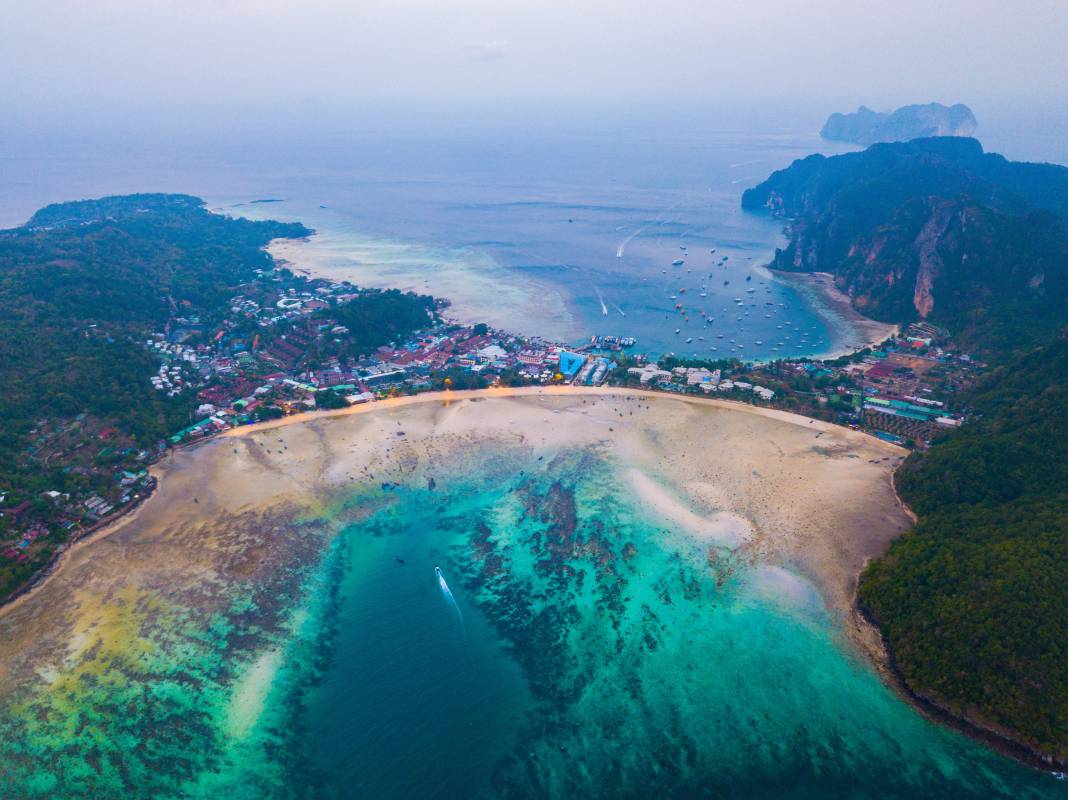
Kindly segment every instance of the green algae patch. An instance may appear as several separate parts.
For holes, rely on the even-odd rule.
[[[231,798],[276,796],[287,785],[289,764],[274,752],[285,747],[286,692],[280,677],[287,665],[286,646],[296,640],[306,583],[328,540],[326,527],[284,518],[230,518],[214,533],[213,551],[222,554],[218,567],[242,563],[234,542],[243,541],[250,549],[270,545],[275,564],[255,570],[206,570],[191,580],[177,563],[160,566],[160,572],[90,580],[69,595],[70,605],[56,611],[66,618],[64,637],[38,663],[22,665],[12,689],[0,699],[0,784],[4,798],[217,797],[222,790]],[[291,530],[291,541],[267,540]]]

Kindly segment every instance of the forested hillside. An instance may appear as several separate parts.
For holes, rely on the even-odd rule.
[[[859,312],[889,322],[926,320],[952,330],[957,343],[992,359],[1012,358],[1052,339],[1065,319],[1068,308],[1068,232],[1063,221],[1068,213],[1068,167],[1014,162],[984,151],[976,140],[945,137],[873,146],[862,152],[827,158],[817,155],[798,161],[744,194],[743,205],[750,209],[766,209],[789,220],[789,245],[776,253],[772,266],[782,270],[832,272]]]
[[[963,401],[971,407],[968,424],[908,459],[895,476],[899,493],[918,515],[918,523],[862,574],[857,597],[861,607],[881,628],[907,687],[953,714],[1019,742],[1041,756],[1063,762],[1068,760],[1068,657],[1063,641],[1068,622],[1068,450],[1068,340],[1068,169],[1056,165],[1018,164],[984,151],[974,139],[939,138],[873,146],[863,152],[830,158],[813,156],[795,163],[744,194],[745,207],[767,209],[789,219],[789,245],[775,255],[774,268],[829,272],[861,312],[893,323],[924,319],[947,328],[954,342],[990,361],[994,368]]]
[[[209,212],[200,199],[183,195],[145,194],[53,205],[37,212],[25,226],[0,232],[0,487],[0,601],[33,575],[65,540],[151,489],[146,470],[167,438],[194,422],[205,392],[223,407],[261,385],[263,376],[322,357],[359,355],[429,324],[435,311],[433,298],[392,291],[357,290],[349,285],[329,290],[276,266],[264,247],[274,238],[310,235],[304,225],[232,218]],[[276,307],[282,295],[292,302],[289,312]],[[280,357],[266,352],[266,345],[279,348]]]
[[[1064,446],[1068,433],[1068,342],[1061,340],[992,375],[974,397],[975,419],[961,431],[907,461],[896,476],[900,494],[919,516],[918,526],[894,543],[887,555],[871,565],[862,577],[858,596],[863,609],[881,625],[901,673],[913,690],[955,714],[983,726],[1010,734],[1038,752],[1068,759],[1068,654],[1063,636],[1068,627],[1068,451]]]
[[[179,195],[135,195],[51,206],[35,214],[26,227],[0,232],[0,361],[4,366],[4,390],[0,395],[0,413],[5,421],[0,433],[0,489],[13,494],[26,489],[62,488],[64,476],[42,474],[40,467],[25,460],[26,436],[37,419],[85,413],[109,420],[146,446],[186,423],[190,398],[165,397],[147,382],[158,361],[137,341],[150,326],[161,327],[175,311],[218,317],[236,285],[255,276],[253,270],[270,266],[270,256],[262,249],[272,238],[305,236],[310,232],[301,225],[233,219],[209,213],[198,199]]]

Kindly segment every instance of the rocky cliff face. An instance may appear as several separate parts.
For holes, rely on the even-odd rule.
[[[978,124],[971,110],[961,103],[948,107],[939,103],[904,106],[892,112],[876,112],[862,105],[854,114],[835,113],[830,116],[821,131],[822,138],[868,145],[877,142],[903,141],[923,137],[948,136],[973,136]]]
[[[1015,164],[983,150],[976,140],[947,138],[877,145],[863,152],[830,158],[814,156],[796,162],[743,195],[743,206],[787,217],[789,244],[777,252],[771,266],[781,270],[830,272],[858,310],[874,318],[895,323],[927,318],[952,330],[963,342],[998,349],[1031,340],[1068,321],[1068,169],[1050,165]]]

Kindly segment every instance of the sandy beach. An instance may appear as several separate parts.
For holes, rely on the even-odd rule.
[[[891,472],[906,452],[861,433],[788,413],[721,400],[673,397],[635,390],[552,387],[423,394],[325,413],[307,414],[238,429],[195,447],[177,451],[156,467],[161,486],[137,513],[71,549],[43,585],[0,612],[0,677],[39,668],[41,660],[69,659],[71,647],[90,647],[91,639],[72,643],[71,631],[100,631],[111,613],[110,601],[127,593],[201,595],[204,604],[223,603],[227,582],[235,577],[262,574],[268,582],[291,559],[313,559],[329,531],[297,532],[280,520],[313,512],[359,481],[392,481],[463,456],[469,445],[499,443],[550,453],[563,447],[596,446],[625,466],[629,488],[666,526],[713,556],[725,548],[748,563],[786,570],[810,580],[852,641],[879,661],[881,650],[877,635],[853,613],[852,599],[859,570],[910,523],[892,488]],[[796,589],[781,581],[787,595]]]
[[[865,316],[854,308],[850,298],[835,286],[833,274],[823,272],[803,273],[775,270],[771,270],[776,279],[797,289],[822,314],[831,321],[838,332],[840,344],[825,353],[819,354],[819,358],[832,359],[851,354],[860,349],[878,344],[897,334],[901,328],[897,325],[876,321]]]

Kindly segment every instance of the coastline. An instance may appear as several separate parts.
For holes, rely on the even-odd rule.
[[[900,697],[922,715],[932,721],[950,728],[1028,766],[1044,772],[1051,772],[1055,763],[1047,760],[1040,754],[1008,735],[953,713],[936,702],[912,689],[898,666],[888,642],[882,633],[880,624],[859,602],[859,572],[852,597],[852,614],[875,638],[871,655],[873,664],[884,680]],[[893,490],[902,510],[914,524],[919,521],[917,515],[901,497],[896,488],[897,469],[891,476]]]
[[[854,608],[856,616],[873,631],[879,641],[883,659],[875,664],[876,669],[890,688],[905,702],[930,721],[949,728],[991,749],[1024,765],[1042,772],[1052,774],[1062,774],[1057,768],[1065,765],[1052,761],[1048,761],[1045,757],[1010,736],[953,713],[936,702],[912,689],[901,672],[877,623],[857,601],[854,596]]]
[[[156,481],[155,489],[115,518],[108,520],[63,548],[43,575],[0,606],[0,619],[12,612],[61,575],[73,554],[122,530],[137,519],[148,502],[159,495],[174,455],[180,451],[191,452],[225,439],[244,438],[279,429],[353,416],[368,415],[378,412],[383,415],[413,406],[439,404],[444,407],[465,402],[498,399],[548,398],[599,399],[613,398],[671,401],[693,407],[731,411],[784,423],[821,435],[829,432],[859,446],[866,446],[902,460],[907,453],[904,449],[863,432],[790,412],[748,404],[739,401],[683,395],[620,387],[581,387],[561,386],[503,387],[474,390],[449,390],[398,397],[340,409],[309,411],[277,419],[226,430],[217,435],[178,448],[149,468]],[[849,635],[850,639],[861,646],[875,662],[879,660],[867,644],[869,637]],[[898,504],[903,505],[893,489],[891,472],[890,487]],[[859,572],[852,579],[853,593]]]
[[[505,269],[488,255],[471,248],[442,248],[424,244],[379,238],[342,227],[329,228],[318,224],[311,236],[296,239],[275,239],[265,248],[276,262],[310,278],[333,281],[348,280],[359,286],[384,290],[393,289],[431,295],[448,303],[444,318],[460,324],[487,323],[493,327],[526,336],[541,336],[568,341],[582,337],[582,331],[566,301],[552,285]],[[251,215],[243,208],[241,215],[258,220],[269,217]]]
[[[19,588],[0,603],[0,618],[13,611],[29,598],[47,585],[59,572],[72,554],[90,544],[107,538],[124,527],[135,519],[148,500],[155,496],[166,471],[161,460],[148,466],[148,471],[156,481],[152,488],[140,497],[86,529],[78,536],[57,549],[46,566],[28,582]]]
[[[776,279],[794,288],[808,301],[815,311],[829,321],[835,329],[840,342],[826,353],[812,357],[823,360],[830,360],[851,355],[859,350],[877,345],[900,332],[900,325],[885,323],[866,317],[854,308],[849,297],[835,286],[833,275],[825,272],[807,273],[769,269]]]
[[[903,456],[907,451],[862,432],[788,412],[729,400],[676,395],[629,388],[553,386],[434,392],[397,398],[335,410],[310,412],[230,430],[182,449],[188,453],[211,446],[224,439],[242,439],[296,425],[300,434],[321,441],[325,436],[315,423],[346,417],[368,416],[379,411],[377,425],[393,425],[394,412],[417,406],[427,406],[421,416],[448,417],[452,412],[450,405],[461,409],[473,402],[492,400],[533,400],[541,415],[551,406],[536,401],[547,399],[572,400],[571,409],[581,408],[575,403],[646,400],[672,404],[658,410],[679,435],[692,430],[694,419],[688,414],[678,414],[678,407],[743,412],[742,416],[730,415],[729,424],[737,423],[739,419],[747,437],[755,430],[770,435],[768,429],[748,427],[743,417],[760,418],[788,424],[800,433],[833,434],[826,446],[831,449],[845,444],[888,455]],[[1030,750],[1009,738],[957,717],[911,691],[898,671],[878,627],[857,603],[856,586],[863,563],[849,577],[850,592],[845,595],[828,587],[826,578],[812,573],[798,557],[798,547],[812,549],[819,542],[820,534],[810,532],[784,550],[763,532],[766,523],[756,525],[757,539],[741,545],[750,557],[790,564],[815,584],[825,605],[838,616],[843,642],[865,659],[897,695],[927,718],[952,728],[1008,756],[1037,769],[1049,771],[1051,766]],[[162,487],[174,455],[152,465],[152,474],[157,480],[157,489],[123,514],[65,547],[47,574],[25,591],[0,607],[1,619],[39,595],[39,591],[64,575],[74,555],[136,523],[152,498],[156,503]],[[611,418],[583,418],[566,422],[554,420],[553,425],[563,425],[557,436],[567,438],[576,430],[604,438]],[[684,475],[675,467],[681,460],[675,460],[675,465],[669,464],[666,474],[676,476],[683,495],[699,501],[694,507],[705,510],[715,506],[708,495],[702,495],[694,473]],[[902,516],[913,521],[914,517],[897,493],[891,469],[883,479]],[[845,518],[847,539],[857,538],[869,518],[859,510],[856,516]],[[501,422],[503,412],[487,408],[488,435],[494,435],[493,421]],[[879,543],[884,549],[905,527],[900,527],[888,537],[884,525]],[[632,443],[620,452],[639,458]],[[861,462],[853,466],[844,463],[843,468],[857,470]],[[764,463],[759,461],[762,478],[766,478]],[[330,461],[321,461],[320,455],[319,469],[324,469]],[[689,507],[683,502],[677,509],[680,513]],[[839,492],[848,496],[851,490],[839,488]],[[261,487],[254,494],[260,495],[269,487]],[[870,539],[867,558],[873,557]],[[779,498],[789,506],[792,498]],[[672,516],[672,509],[666,509],[667,516]],[[819,551],[813,558],[824,557]],[[671,504],[666,495],[663,503]],[[229,446],[218,450],[229,452]]]
[[[277,262],[312,279],[349,280],[360,286],[427,293],[448,302],[442,318],[460,324],[487,323],[495,328],[525,336],[539,336],[572,343],[585,342],[592,332],[563,295],[553,285],[507,271],[486,256],[463,250],[443,253],[415,244],[357,236],[355,232],[317,227],[310,236],[294,239],[275,239],[265,248]],[[811,312],[828,323],[832,330],[832,342],[826,351],[805,356],[815,360],[832,360],[881,343],[899,331],[899,326],[872,320],[853,309],[849,297],[835,287],[830,273],[800,273],[776,270],[766,265],[755,269],[767,271],[767,275],[800,294]],[[253,219],[267,219],[243,208],[240,215]],[[421,265],[418,271],[410,269],[413,262]],[[660,356],[672,349],[667,345]],[[771,361],[769,356],[755,361]]]
[[[348,416],[390,411],[425,403],[440,402],[445,405],[466,400],[501,398],[588,396],[601,397],[623,396],[650,399],[668,398],[685,403],[748,413],[823,432],[838,431],[853,437],[862,437],[865,441],[897,455],[908,452],[898,446],[862,432],[832,423],[777,409],[767,408],[733,400],[682,395],[620,387],[580,387],[562,385],[556,386],[502,387],[472,390],[454,390],[427,392],[387,399],[339,409],[307,411],[277,419],[229,429],[217,435],[179,446],[169,451],[166,457],[149,466],[149,472],[156,480],[153,490],[108,519],[102,520],[60,549],[46,567],[31,581],[0,603],[0,618],[4,617],[53,580],[73,553],[94,542],[105,539],[134,521],[146,502],[156,496],[168,471],[168,464],[176,452],[192,451],[223,438],[244,437],[279,428]]]

